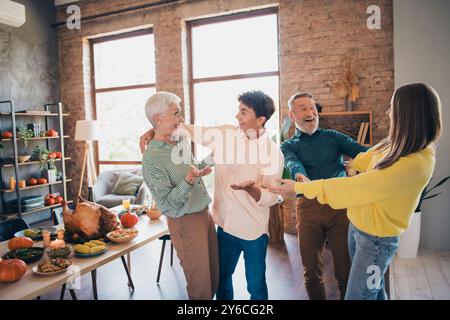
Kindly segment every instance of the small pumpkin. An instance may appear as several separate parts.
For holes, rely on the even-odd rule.
[[[120,219],[122,226],[126,228],[130,228],[137,224],[138,223],[138,219],[137,215],[129,211],[126,214],[122,215],[122,217]]]
[[[33,241],[31,238],[27,237],[16,237],[14,238],[13,238],[8,241],[8,247],[10,250],[11,251],[18,249],[27,248],[29,248],[33,246]]]
[[[4,260],[0,259],[0,282],[13,282],[19,280],[26,273],[27,269],[25,262],[19,259],[12,259]]]

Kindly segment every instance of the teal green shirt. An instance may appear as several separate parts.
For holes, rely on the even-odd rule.
[[[310,135],[301,132],[300,130],[296,129],[296,134],[291,138],[282,143],[281,150],[285,158],[285,167],[289,170],[292,179],[295,179],[295,175],[300,172],[311,180],[326,179],[346,176],[345,169],[343,162],[343,154],[352,158],[357,156],[360,152],[365,152],[369,148],[359,144],[350,137],[335,130],[319,128],[314,134]]]
[[[151,140],[143,156],[142,167],[144,180],[150,190],[158,208],[163,214],[169,217],[176,218],[183,216],[183,215],[200,211],[204,209],[210,204],[211,200],[201,178],[197,178],[193,185],[186,182],[185,177],[186,176],[191,164],[196,165],[200,170],[210,163],[203,162],[199,164],[193,156],[190,147],[190,142],[186,139],[180,138],[176,145],[172,145],[161,141]]]

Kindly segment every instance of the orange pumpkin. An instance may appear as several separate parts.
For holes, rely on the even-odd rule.
[[[19,259],[11,259],[7,260],[0,260],[0,282],[11,282],[19,280],[22,276],[26,273],[27,269],[25,262]]]
[[[17,238],[13,238],[8,241],[8,248],[12,251],[18,249],[25,248],[29,248],[33,246],[33,240],[27,237],[15,237]]]
[[[138,219],[137,215],[128,211],[127,213],[123,215],[120,219],[122,226],[126,228],[130,228],[137,224],[138,223]]]

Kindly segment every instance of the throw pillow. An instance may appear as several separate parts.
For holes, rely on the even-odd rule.
[[[121,195],[127,195],[134,196],[143,182],[143,177],[129,173],[130,172],[122,172],[112,190],[113,195],[114,194]]]

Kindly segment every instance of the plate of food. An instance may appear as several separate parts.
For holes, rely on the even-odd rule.
[[[26,263],[30,263],[40,260],[43,255],[45,250],[41,247],[31,247],[29,248],[22,248],[7,252],[2,258],[5,259],[18,259],[22,260]]]
[[[100,255],[106,252],[108,249],[106,245],[107,244],[102,241],[98,240],[91,240],[91,241],[80,244],[75,245],[73,249],[76,256],[81,257],[92,257]]]
[[[143,207],[141,206],[135,206],[128,209],[121,209],[117,214],[119,218],[123,215],[127,213],[127,212],[131,212],[136,214],[138,216],[142,215],[145,211]]]
[[[116,243],[123,243],[128,242],[134,239],[138,234],[138,230],[133,228],[125,228],[123,229],[121,228],[116,230],[112,231],[107,234],[108,239]]]
[[[30,238],[35,241],[38,241],[43,239],[42,235],[42,231],[46,230],[50,231],[50,235],[52,239],[56,237],[57,228],[55,227],[38,227],[36,228],[31,228],[19,231],[14,234],[15,237],[26,237]]]
[[[51,275],[61,273],[67,271],[68,268],[72,265],[72,261],[67,259],[60,258],[57,258],[53,259],[47,259],[34,266],[32,269],[36,274],[43,275]]]
[[[61,258],[65,259],[69,258],[72,253],[72,247],[68,245],[65,246],[60,248],[54,248],[56,249],[50,248],[46,248],[45,251],[47,255],[50,259]]]

